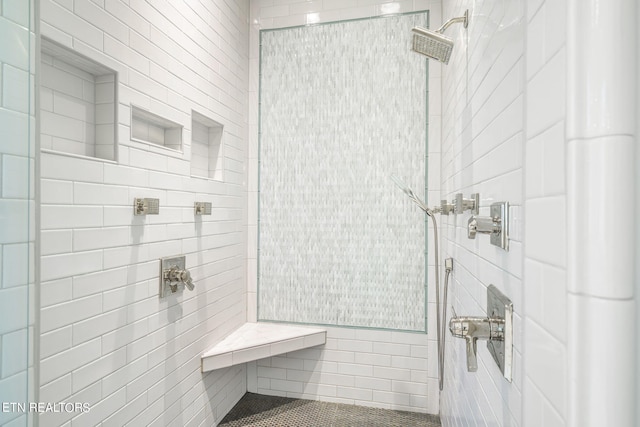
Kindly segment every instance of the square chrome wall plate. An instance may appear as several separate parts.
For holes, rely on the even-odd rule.
[[[510,299],[503,294],[493,285],[489,285],[487,292],[487,316],[491,319],[500,319],[505,323],[502,323],[503,330],[502,339],[489,339],[487,342],[487,347],[493,358],[499,367],[505,379],[510,382],[512,381],[512,368],[513,354],[512,350],[513,344],[513,305]]]
[[[186,257],[184,256],[175,256],[173,257],[162,258],[160,261],[159,293],[160,298],[163,298],[176,292],[177,288],[177,283],[169,277],[169,273],[174,270],[184,271],[186,263],[185,261]]]
[[[134,215],[138,216],[143,215],[154,214],[159,214],[159,199],[155,198],[134,198]]]
[[[497,202],[490,205],[490,215],[496,224],[499,231],[491,233],[490,238],[490,243],[503,249],[508,251],[509,247],[509,235],[508,231],[509,215],[509,202]]]
[[[195,215],[211,215],[212,207],[212,203],[208,202],[194,202],[194,207]]]

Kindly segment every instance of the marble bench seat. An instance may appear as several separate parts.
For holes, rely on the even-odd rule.
[[[245,324],[205,352],[201,357],[201,371],[205,372],[228,367],[272,356],[319,345],[326,344],[326,330],[318,328],[301,326],[294,326],[286,324],[257,322]]]

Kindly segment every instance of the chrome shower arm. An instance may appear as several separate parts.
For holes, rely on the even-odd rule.
[[[466,28],[468,27],[468,10],[466,10],[463,16],[450,19],[446,22],[439,28],[435,32],[441,33],[445,31],[448,27],[456,23],[463,23],[465,29]]]

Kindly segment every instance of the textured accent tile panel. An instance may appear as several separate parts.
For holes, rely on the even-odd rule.
[[[261,32],[261,95],[259,319],[267,320],[425,331],[425,217],[394,184],[389,175],[396,174],[412,184],[418,194],[425,194],[427,115],[427,61],[410,50],[412,26],[427,26],[427,12],[414,14]]]

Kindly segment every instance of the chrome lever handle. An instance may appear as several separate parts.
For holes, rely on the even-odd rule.
[[[512,382],[512,373],[513,319],[513,303],[492,284],[487,289],[487,317],[457,316],[454,309],[454,316],[450,319],[449,328],[454,337],[464,338],[466,345],[467,368],[469,372],[477,372],[477,339],[487,340],[487,348],[507,381]]]
[[[471,239],[475,239],[477,232],[477,222],[476,218],[472,216],[472,217],[469,218],[468,223],[468,238]]]
[[[500,219],[491,217],[483,217],[471,216],[468,221],[468,237],[471,239],[475,239],[477,233],[486,234],[499,234],[501,231]]]
[[[194,290],[194,285],[190,273],[187,269],[181,270],[175,267],[170,270],[168,275],[171,282],[178,282],[183,283],[190,291]]]
[[[471,337],[467,336],[469,337],[465,337],[466,343],[467,367],[468,372],[477,372],[477,338]]]
[[[483,317],[455,317],[450,320],[449,325],[450,331],[454,337],[464,338],[466,342],[467,368],[469,372],[477,372],[477,339],[488,340],[503,340],[503,329],[504,319]]]
[[[180,274],[180,281],[191,291],[195,290],[194,289],[194,285],[189,271],[185,269]]]

